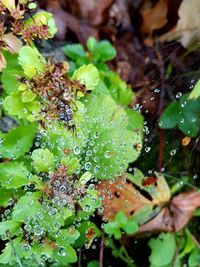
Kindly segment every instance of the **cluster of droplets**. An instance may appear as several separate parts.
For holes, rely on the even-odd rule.
[[[51,197],[52,204],[53,206],[57,206],[61,208],[63,207],[67,207],[72,210],[75,210],[76,205],[77,205],[79,200],[84,196],[86,191],[85,186],[81,185],[76,177],[77,176],[65,174],[67,170],[65,166],[61,166],[58,170],[58,171],[51,175],[50,178],[50,182],[48,190]],[[56,210],[52,209],[52,212]],[[53,215],[55,214],[50,214]]]

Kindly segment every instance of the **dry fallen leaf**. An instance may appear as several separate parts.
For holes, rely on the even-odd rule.
[[[132,215],[135,211],[142,209],[146,204],[150,205],[152,204],[150,200],[145,197],[136,189],[132,183],[128,183],[124,178],[118,178],[113,182],[107,181],[103,181],[98,185],[98,189],[101,194],[103,201],[102,200],[103,210],[103,215],[104,219],[113,219],[118,211],[122,211],[128,216]]]
[[[179,8],[178,13],[179,19],[177,25],[170,31],[159,38],[160,41],[164,41],[179,40],[183,46],[187,48],[188,47],[194,43],[200,40],[200,15],[199,17],[200,11],[200,1],[198,0],[183,0]]]
[[[198,192],[193,191],[193,192],[182,193],[174,197],[168,205],[162,209],[160,213],[153,219],[147,223],[141,226],[138,232],[139,234],[143,233],[154,232],[166,231],[167,232],[176,232],[184,228],[191,218],[194,211],[199,207],[200,207],[200,193]]]
[[[20,40],[15,36],[11,33],[7,33],[9,34],[5,34],[2,36],[2,40],[5,42],[7,50],[11,53],[18,53],[23,44],[21,40]]]
[[[200,193],[195,191],[180,194],[174,197],[170,200],[170,189],[164,177],[160,174],[156,173],[157,180],[156,185],[152,185],[148,187],[142,186],[143,177],[139,177],[137,182],[137,177],[126,175],[127,180],[124,178],[119,178],[113,182],[105,181],[98,185],[98,190],[99,190],[103,200],[103,209],[102,214],[104,219],[113,219],[118,211],[122,211],[129,217],[136,213],[138,214],[141,211],[146,207],[152,208],[152,217],[150,214],[149,218],[154,218],[142,225],[141,225],[137,234],[142,234],[150,232],[156,232],[165,231],[167,232],[178,231],[185,227],[185,226],[191,218],[193,213],[200,205]]]
[[[140,14],[141,14],[143,20],[142,24],[141,29],[142,32],[149,35],[151,37],[154,30],[157,30],[163,27],[167,22],[168,4],[168,0],[160,0],[153,6],[151,6],[151,2],[149,1],[145,1],[140,10]]]
[[[96,1],[96,4],[92,10],[90,10],[89,15],[89,20],[91,25],[96,26],[100,25],[103,22],[104,18],[104,12],[110,7],[114,0],[102,0],[100,1]]]
[[[152,206],[156,206],[160,205],[161,206],[165,203],[169,201],[170,197],[170,193],[169,188],[163,176],[157,173],[157,182],[156,186],[146,187],[142,186],[142,179],[140,184],[133,184],[130,177],[127,173],[126,177],[130,180],[128,182],[124,177],[119,178],[113,182],[109,181],[104,181],[99,184],[98,187],[103,199],[103,217],[106,219],[113,219],[118,211],[122,211],[129,217],[134,213],[142,209],[145,205]]]
[[[46,9],[53,14],[57,27],[58,30],[56,34],[56,37],[61,40],[64,40],[68,29],[75,33],[80,43],[81,43],[85,44],[87,40],[91,35],[97,39],[98,39],[98,29],[95,28],[89,25],[88,25],[86,21],[83,21],[75,16],[64,10],[59,0],[48,0],[46,4]]]

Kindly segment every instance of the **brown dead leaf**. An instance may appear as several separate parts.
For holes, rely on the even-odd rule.
[[[46,5],[46,9],[53,14],[58,30],[56,34],[57,38],[61,40],[64,40],[68,29],[75,33],[80,43],[81,43],[85,44],[87,40],[91,35],[97,39],[98,39],[98,29],[95,28],[89,25],[84,21],[83,21],[75,16],[64,10],[59,0],[48,0]]]
[[[18,38],[11,33],[7,33],[9,34],[5,34],[2,36],[2,40],[5,42],[7,50],[11,53],[18,53],[23,44]]]
[[[138,232],[138,234],[142,234],[150,232],[158,232],[162,231],[169,232],[176,232],[184,228],[187,224],[191,218],[194,211],[199,207],[200,207],[200,193],[198,192],[193,191],[193,192],[182,193],[174,197],[168,205],[162,209],[156,217],[147,223],[141,226]]]
[[[102,197],[103,210],[102,213],[104,219],[113,219],[118,211],[122,211],[129,217],[136,213],[138,214],[141,211],[146,207],[152,208],[152,214],[147,218],[154,218],[142,225],[141,225],[137,234],[142,234],[150,232],[158,232],[162,231],[169,232],[178,231],[185,227],[188,222],[191,218],[193,213],[200,205],[200,193],[195,191],[180,194],[174,197],[170,200],[170,189],[164,177],[160,174],[156,173],[157,180],[156,185],[152,185],[148,187],[142,186],[143,177],[137,177],[127,174],[126,176],[127,180],[124,178],[119,178],[113,182],[105,181],[98,185],[98,189]]]
[[[167,22],[168,4],[168,0],[159,0],[152,8],[151,3],[150,1],[145,1],[140,10],[140,14],[141,14],[143,20],[142,24],[141,29],[142,32],[149,35],[150,36],[152,36],[154,30],[157,30],[163,27]]]
[[[100,25],[103,22],[104,18],[104,14],[107,9],[111,6],[114,0],[99,0],[101,1],[96,1],[96,5],[94,7],[89,13],[89,20],[91,25],[96,26]]]
[[[200,1],[196,0],[183,0],[180,6],[178,11],[179,19],[177,24],[172,30],[165,34],[160,37],[159,39],[161,42],[165,41],[178,40],[180,39],[181,44],[186,48],[193,44],[195,42],[199,41],[200,39],[200,15],[199,17],[200,9]]]
[[[151,206],[151,201],[145,197],[136,189],[132,183],[128,183],[124,178],[118,178],[113,182],[107,181],[103,181],[98,185],[98,189],[102,197],[103,201],[102,200],[103,210],[103,215],[104,219],[113,219],[118,211],[122,211],[127,215],[125,216],[129,216],[132,214],[136,211],[142,209],[143,206],[147,204]]]

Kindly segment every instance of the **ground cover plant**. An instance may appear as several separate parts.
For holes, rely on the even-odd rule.
[[[103,266],[143,266],[160,267],[181,266],[200,267],[200,239],[198,222],[200,202],[200,195],[198,187],[199,161],[198,154],[193,153],[199,141],[200,119],[200,83],[197,76],[192,89],[177,93],[164,104],[159,104],[159,112],[155,122],[148,117],[149,109],[143,109],[147,102],[130,83],[122,79],[124,70],[119,71],[117,49],[107,40],[103,40],[85,35],[85,43],[80,33],[78,40],[72,43],[62,42],[58,50],[62,52],[62,59],[48,53],[48,46],[56,51],[57,47],[52,47],[50,39],[61,32],[55,10],[60,10],[59,1],[43,3],[38,3],[47,10],[53,5],[53,15],[47,11],[40,10],[34,1],[14,1],[0,0],[1,37],[0,50],[1,86],[0,163],[0,210],[1,214],[0,229],[1,245],[0,266],[86,266],[90,267]],[[159,60],[160,84],[150,89],[163,100],[163,86],[171,76],[175,66],[170,62],[163,62],[158,48],[155,53]],[[147,36],[144,43],[153,46],[152,30],[143,21],[142,30]],[[154,141],[155,135],[159,140],[159,148]],[[194,162],[191,168],[186,161],[190,160]],[[140,9],[141,15],[145,16],[144,7]],[[182,159],[182,149],[185,154],[186,159]],[[157,129],[153,137],[147,137]],[[189,153],[185,150],[192,144]],[[156,8],[162,0],[151,8]],[[73,28],[76,35],[78,30]]]

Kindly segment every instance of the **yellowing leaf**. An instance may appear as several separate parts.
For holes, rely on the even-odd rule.
[[[76,70],[72,78],[72,79],[77,80],[78,80],[83,84],[85,85],[88,90],[93,90],[98,83],[99,81],[99,74],[97,68],[91,64],[87,65],[85,65]]]

